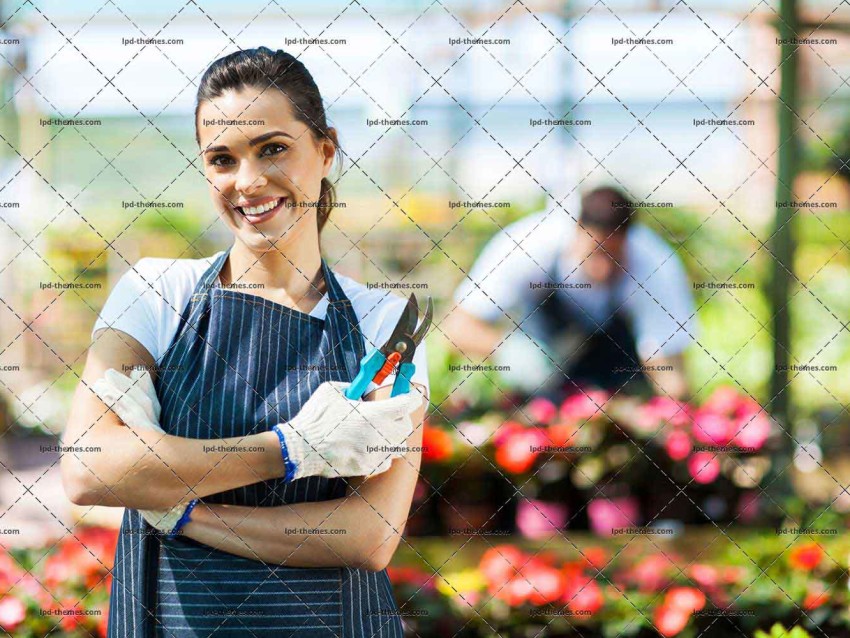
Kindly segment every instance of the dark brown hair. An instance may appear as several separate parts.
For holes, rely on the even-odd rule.
[[[201,104],[219,97],[229,90],[238,91],[249,86],[264,91],[272,87],[286,95],[292,105],[295,118],[308,127],[317,140],[327,139],[334,143],[337,156],[337,166],[341,166],[342,154],[335,131],[327,125],[325,109],[320,92],[312,76],[301,61],[282,50],[273,51],[266,47],[236,51],[219,59],[208,67],[201,79],[197,93],[195,114],[196,140],[200,146],[198,131],[198,114]],[[323,178],[317,208],[318,228],[320,232],[326,223],[336,199],[334,184],[328,178]]]
[[[579,216],[579,222],[586,227],[598,228],[610,234],[627,231],[635,212],[633,204],[629,199],[620,189],[610,186],[602,186],[594,189],[586,193],[581,200],[581,208]]]

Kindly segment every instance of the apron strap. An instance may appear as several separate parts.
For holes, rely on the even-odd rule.
[[[322,258],[322,268],[328,290],[328,305],[326,315],[326,332],[331,341],[330,355],[334,358],[334,364],[345,374],[342,380],[351,381],[357,376],[361,360],[365,355],[364,339],[359,326],[359,322],[351,302],[346,296],[336,277],[326,261]]]

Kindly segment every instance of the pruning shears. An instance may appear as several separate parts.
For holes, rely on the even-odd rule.
[[[350,400],[360,400],[371,382],[379,384],[397,368],[397,374],[392,388],[391,396],[409,393],[411,380],[416,369],[413,359],[416,349],[431,326],[433,312],[431,298],[427,298],[426,308],[424,317],[418,328],[419,316],[419,308],[415,295],[411,294],[392,333],[386,343],[368,353],[361,359],[358,374],[346,390],[344,395]]]

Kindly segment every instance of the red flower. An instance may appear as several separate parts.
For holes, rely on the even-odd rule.
[[[533,421],[540,424],[548,424],[552,422],[557,414],[557,408],[553,402],[547,399],[541,397],[537,397],[530,401],[526,407],[526,411]]]
[[[596,613],[602,608],[604,601],[601,589],[596,581],[584,575],[577,580],[567,584],[562,599],[566,604],[568,609],[577,615],[591,615]]]
[[[66,632],[72,632],[78,627],[83,625],[87,616],[83,615],[83,608],[76,600],[70,599],[62,599],[60,608],[63,612],[60,620],[60,625]],[[70,612],[66,614],[65,612]]]
[[[561,419],[569,421],[585,421],[594,417],[600,417],[604,416],[605,403],[611,398],[609,393],[599,390],[590,390],[586,391],[582,391],[567,398],[563,401],[560,407],[560,415]]]
[[[797,546],[790,551],[788,559],[790,566],[795,569],[802,571],[811,571],[819,566],[824,555],[824,551],[816,542],[812,541]]]
[[[0,552],[0,595],[4,594],[20,580],[26,573],[15,560],[12,556],[4,552]]]
[[[534,448],[550,444],[549,439],[543,431],[537,428],[523,428],[522,430],[516,431],[507,437],[497,448],[495,455],[496,462],[509,472],[518,474],[530,470],[540,452],[532,448]]]
[[[394,585],[410,585],[428,590],[433,590],[435,586],[433,577],[424,571],[414,567],[398,566],[387,566],[387,573],[390,580]]]
[[[548,438],[552,445],[560,447],[575,446],[579,445],[581,433],[580,427],[571,422],[559,422],[549,426],[547,430]]]
[[[669,457],[675,461],[680,461],[686,458],[690,453],[692,449],[692,444],[690,438],[687,433],[681,430],[674,430],[667,435],[665,442],[665,449]]]
[[[809,611],[816,609],[826,603],[830,601],[830,594],[824,589],[822,584],[816,582],[806,594],[802,606],[804,610]]]
[[[499,587],[498,589],[490,589],[494,597],[505,602],[512,607],[516,607],[521,605],[528,601],[533,591],[531,583],[526,579],[522,577],[515,577]]]
[[[0,598],[0,626],[4,630],[8,632],[15,630],[20,623],[23,622],[26,616],[26,608],[22,601],[15,597],[8,595]]]
[[[441,462],[450,458],[453,451],[453,442],[450,434],[442,429],[429,426],[426,424],[423,429],[422,460],[426,462]]]
[[[698,452],[690,457],[688,461],[688,469],[695,482],[701,484],[709,484],[716,480],[720,472],[720,463],[717,457],[713,454],[709,452]]]
[[[98,619],[97,624],[97,630],[99,638],[107,638],[108,632],[108,616],[109,612],[108,605],[100,606],[101,613]]]
[[[519,549],[511,545],[500,545],[487,550],[482,557],[478,567],[488,583],[491,593],[503,586],[517,575],[520,569],[528,559],[527,555]]]
[[[675,636],[681,632],[687,625],[691,617],[691,613],[679,607],[663,604],[656,609],[653,622],[657,630],[662,636],[669,637]]]
[[[587,565],[598,570],[602,570],[608,563],[608,553],[601,547],[596,546],[592,547],[589,547],[582,551],[582,556]]]
[[[562,597],[566,586],[566,579],[563,573],[558,569],[549,565],[538,559],[531,559],[522,569],[518,578],[523,578],[528,581],[532,588],[529,597],[529,602],[535,605],[542,605],[556,602]]]
[[[691,587],[673,587],[665,595],[664,605],[678,608],[689,612],[690,613],[704,609],[706,601],[705,595],[698,589]]]

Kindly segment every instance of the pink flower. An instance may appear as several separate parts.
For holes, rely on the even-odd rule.
[[[690,453],[692,449],[691,440],[687,433],[681,430],[674,430],[667,435],[665,442],[665,449],[669,457],[675,461],[680,461],[686,458]]]
[[[641,408],[644,417],[657,423],[668,423],[674,426],[682,426],[687,425],[690,421],[690,414],[691,408],[687,403],[675,400],[668,397],[655,396],[649,399]]]
[[[719,446],[724,446],[729,444],[734,433],[731,422],[727,417],[702,409],[696,411],[692,431],[694,438],[703,443]]]
[[[655,592],[660,590],[667,585],[670,579],[669,575],[673,562],[670,557],[660,554],[652,554],[642,560],[630,570],[628,574],[629,580],[637,585],[640,591],[645,592]]]
[[[761,449],[769,436],[771,431],[771,421],[767,414],[763,412],[759,412],[751,414],[746,414],[736,419],[733,423],[734,436],[733,441],[736,446],[740,448],[752,448],[756,450]]]
[[[604,536],[611,536],[614,529],[637,526],[639,522],[639,508],[637,500],[631,497],[608,498],[593,498],[588,505],[588,516],[591,528],[596,534]]]
[[[562,403],[560,407],[560,417],[565,420],[569,420],[584,421],[594,417],[600,417],[604,416],[605,403],[610,399],[610,395],[606,392],[599,390],[585,390],[566,398]]]
[[[704,564],[696,563],[688,568],[687,573],[692,580],[703,588],[710,589],[716,587],[720,581],[720,576],[717,569],[713,566]]]
[[[0,627],[7,632],[13,631],[26,618],[26,610],[22,601],[12,596],[6,595],[0,601]]]
[[[709,452],[698,452],[691,456],[688,462],[688,469],[690,474],[697,483],[702,484],[709,484],[716,480],[720,472],[720,463],[716,455]]]
[[[740,404],[742,397],[732,386],[720,386],[715,390],[705,402],[702,407],[704,410],[718,414],[729,416],[733,414]]]
[[[521,423],[514,421],[506,421],[499,425],[499,426],[494,433],[492,439],[494,445],[498,447],[516,433],[526,429]]]
[[[526,408],[528,414],[534,422],[541,424],[549,424],[554,420],[557,414],[557,408],[553,402],[542,397],[538,397],[529,402]]]

